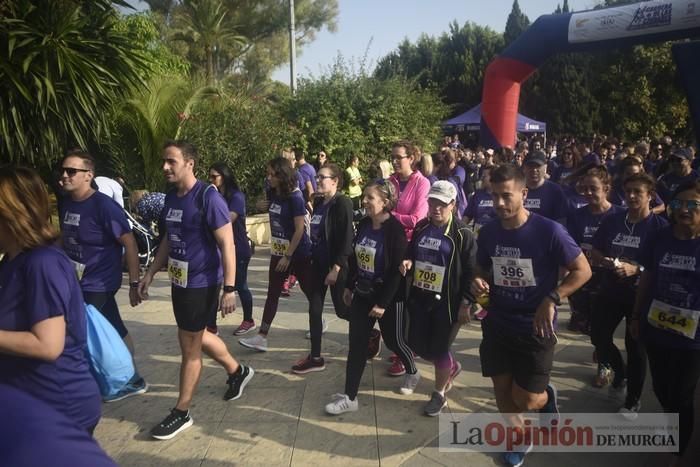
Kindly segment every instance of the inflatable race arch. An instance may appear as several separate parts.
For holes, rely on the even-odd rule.
[[[655,0],[567,14],[555,14],[541,16],[494,60],[490,63],[485,71],[481,114],[480,143],[486,147],[497,148],[514,145],[516,138],[516,122],[521,84],[550,57],[559,53],[594,51],[623,46],[682,39],[700,36],[700,0]],[[700,42],[682,42],[673,45],[673,55],[686,93],[697,138],[700,142]]]

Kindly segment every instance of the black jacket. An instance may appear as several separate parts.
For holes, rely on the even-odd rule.
[[[475,274],[477,245],[473,233],[459,220],[454,216],[444,235],[452,242],[452,254],[446,265],[446,283],[443,287],[447,287],[447,304],[451,322],[456,322],[462,300],[466,300],[472,303],[475,301],[470,291],[470,286]],[[431,224],[428,218],[422,220],[416,225],[411,242],[406,253],[406,258],[415,261],[415,245],[422,231]],[[413,275],[409,273],[408,281],[412,282]],[[408,292],[414,292],[412,286]]]
[[[342,194],[338,193],[329,203],[327,213],[325,217],[324,226],[326,240],[326,244],[328,248],[329,267],[336,264],[341,267],[341,271],[346,271],[348,268],[348,259],[353,253],[352,245],[354,232],[353,231],[353,211],[351,199]],[[316,198],[313,204],[314,212],[323,201],[323,198]]]
[[[382,308],[387,308],[395,299],[404,278],[399,274],[399,267],[404,257],[407,246],[407,242],[403,225],[391,214],[390,217],[380,226],[383,232],[384,272],[382,279],[382,283],[375,286],[376,293],[375,297],[376,305]],[[346,288],[353,290],[357,281],[358,273],[357,261],[354,252],[357,235],[352,244],[353,253],[349,258],[349,276]],[[357,229],[358,233],[367,225],[371,226],[371,220],[368,216],[360,221]]]

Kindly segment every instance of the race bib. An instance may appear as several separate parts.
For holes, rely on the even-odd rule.
[[[678,334],[694,340],[700,318],[700,310],[693,310],[672,306],[661,301],[653,299],[647,317],[649,324],[657,328]]]
[[[85,268],[85,264],[84,264],[71,260],[72,265],[73,264],[78,280],[79,281],[81,281],[84,273]]]
[[[358,267],[362,270],[369,273],[375,273],[375,262],[376,248],[364,245],[357,245],[355,251]]]
[[[322,219],[322,215],[316,214],[311,218],[311,224],[314,225],[318,225],[320,224]]]
[[[168,275],[170,280],[172,284],[183,288],[187,288],[188,278],[188,262],[178,260],[168,257]]]
[[[492,257],[494,284],[503,287],[535,287],[536,285],[533,266],[532,259],[528,258]]]
[[[430,263],[420,261],[416,261],[415,265],[413,286],[422,289],[438,293],[442,292],[445,270],[445,266],[437,266]]]
[[[286,239],[275,237],[271,237],[271,254],[274,256],[284,256],[286,253],[290,244],[290,241]]]

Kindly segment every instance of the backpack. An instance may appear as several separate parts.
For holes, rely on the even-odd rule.
[[[132,378],[136,374],[131,354],[126,345],[115,329],[109,322],[93,305],[85,304],[87,327],[87,358],[91,372],[98,385],[103,398],[117,394]]]

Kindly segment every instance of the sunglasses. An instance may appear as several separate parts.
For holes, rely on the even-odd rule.
[[[669,204],[670,208],[674,210],[683,208],[684,207],[689,211],[694,211],[700,209],[700,201],[696,200],[681,200],[675,199],[677,200],[672,200]]]
[[[74,176],[79,172],[90,172],[90,169],[84,169],[68,167],[62,167],[61,170],[61,174],[66,173],[69,177],[73,177]]]

